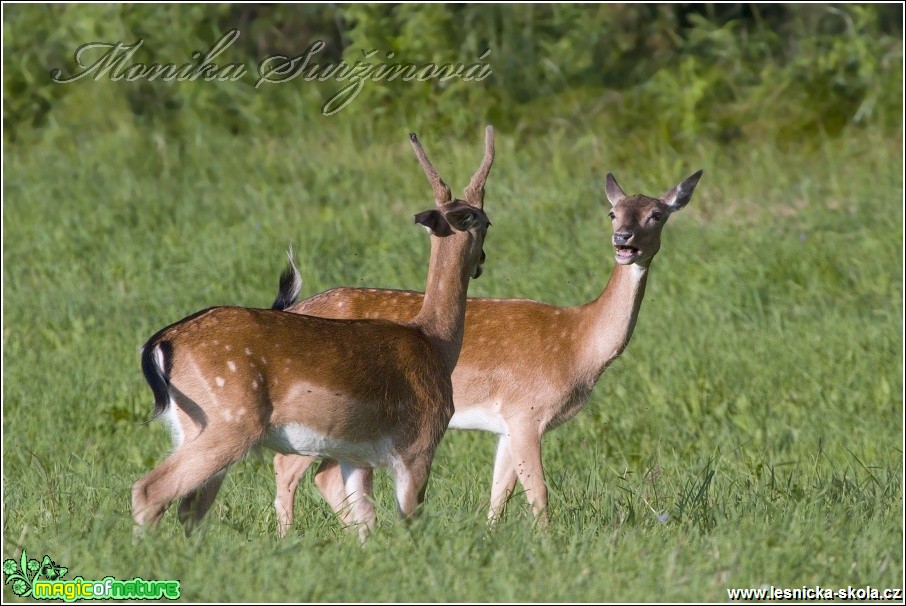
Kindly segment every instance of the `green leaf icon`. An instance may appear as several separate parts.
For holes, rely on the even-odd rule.
[[[49,580],[60,580],[68,572],[68,568],[59,566],[50,559],[48,555],[45,555],[41,563],[41,572],[43,576]]]

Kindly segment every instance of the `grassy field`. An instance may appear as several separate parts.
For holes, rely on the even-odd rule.
[[[3,557],[49,555],[75,578],[180,579],[185,600],[316,601],[725,600],[730,587],[903,587],[902,152],[898,139],[869,132],[801,147],[741,146],[730,150],[704,145],[692,155],[648,149],[643,142],[606,142],[593,135],[518,141],[512,133],[498,132],[498,159],[487,185],[486,209],[494,225],[487,239],[485,274],[469,288],[472,295],[534,298],[568,306],[599,294],[614,266],[602,179],[613,170],[627,192],[661,193],[698,168],[706,172],[689,207],[669,220],[634,337],[623,356],[606,372],[583,413],[545,439],[544,462],[549,481],[552,525],[535,530],[522,494],[513,497],[505,521],[490,529],[485,523],[494,448],[491,434],[450,431],[438,452],[423,515],[409,526],[396,523],[388,477],[378,475],[379,528],[363,548],[338,524],[306,478],[297,498],[297,521],[288,539],[276,539],[270,452],[235,464],[202,531],[184,539],[172,510],[152,535],[134,542],[129,507],[130,486],[169,453],[169,436],[161,423],[146,424],[154,405],[139,368],[138,347],[156,329],[216,303],[266,307],[273,299],[286,245],[294,242],[307,296],[338,284],[423,288],[429,240],[410,218],[433,203],[403,130],[392,140],[359,143],[339,133],[315,132],[294,141],[203,137],[181,145],[128,132],[54,140],[4,154],[3,445]],[[427,152],[457,192],[464,186],[481,155],[480,132],[472,140],[450,141],[422,131]],[[17,599],[7,584],[3,600]]]

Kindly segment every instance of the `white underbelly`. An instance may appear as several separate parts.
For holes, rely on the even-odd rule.
[[[506,433],[506,426],[502,418],[498,415],[481,409],[473,408],[455,412],[449,424],[449,428],[487,431],[500,435]]]
[[[273,428],[267,432],[261,441],[262,445],[283,454],[294,454],[327,457],[380,467],[390,464],[391,441],[389,436],[373,442],[353,442],[321,433],[302,424],[292,423]]]

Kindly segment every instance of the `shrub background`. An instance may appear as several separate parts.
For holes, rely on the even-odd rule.
[[[8,6],[4,14],[4,123],[8,140],[34,137],[48,125],[61,124],[78,129],[115,130],[132,123],[166,131],[173,138],[191,138],[198,129],[213,127],[237,134],[285,134],[347,122],[367,132],[385,132],[403,122],[416,129],[431,124],[459,137],[490,121],[509,131],[541,133],[553,128],[603,129],[610,136],[651,136],[660,144],[690,145],[704,138],[729,143],[752,139],[791,140],[820,131],[836,134],[848,125],[878,124],[890,129],[900,124],[899,92],[902,86],[902,8],[896,4],[838,5],[675,4],[671,5],[246,5]],[[296,56],[320,39],[326,48],[315,57],[319,63],[363,60],[363,52],[378,50],[375,61],[393,52],[398,62],[473,64],[487,48],[494,76],[482,82],[370,82],[348,111],[328,122],[316,110],[338,89],[337,83],[296,81],[254,89],[252,76],[239,83],[95,82],[90,80],[60,87],[46,77],[54,66],[75,73],[73,53],[85,41],[144,41],[135,61],[179,64],[189,61],[192,51],[208,49],[221,34],[237,27],[241,39],[215,62],[243,62],[254,75],[262,60],[272,55]]]

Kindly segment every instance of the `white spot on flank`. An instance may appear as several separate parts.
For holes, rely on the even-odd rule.
[[[231,345],[226,345],[225,348],[226,351],[231,351],[232,348]]]
[[[253,353],[251,351],[250,349],[246,347],[244,350],[245,354],[249,356]]]
[[[283,454],[296,454],[312,456],[328,456],[332,458],[349,460],[356,463],[376,466],[384,466],[390,463],[391,438],[388,436],[372,442],[354,442],[321,433],[303,424],[291,423],[270,429],[262,439],[261,444]]]
[[[506,431],[506,426],[502,418],[497,415],[478,408],[473,408],[460,411],[458,409],[454,414],[449,424],[449,428],[481,430],[503,435]]]
[[[253,381],[252,384],[253,391],[258,389],[258,385],[257,381]]]
[[[232,361],[231,360],[227,362],[227,365],[231,372],[235,372],[236,370],[236,364]]]
[[[262,356],[260,359],[261,363],[265,365],[267,365],[267,361],[265,357]]]
[[[228,421],[232,421],[232,415],[230,411],[228,410],[223,410],[222,412],[221,410],[221,415]]]
[[[215,380],[216,383],[218,387],[222,387],[225,383],[225,381],[224,379],[220,377],[216,377]]]

